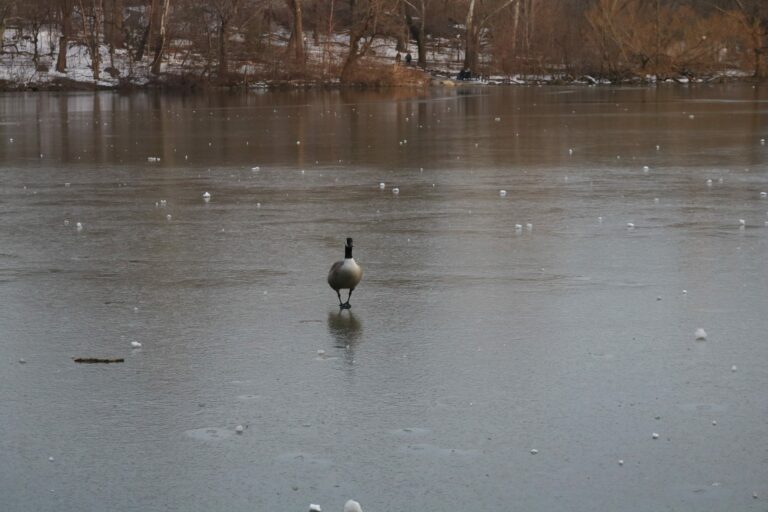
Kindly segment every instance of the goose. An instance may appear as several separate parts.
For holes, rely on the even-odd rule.
[[[349,300],[353,291],[362,279],[363,271],[352,256],[352,238],[347,238],[345,246],[345,259],[335,262],[330,269],[327,280],[331,288],[335,290],[339,299],[339,304],[341,309],[350,309],[351,307]],[[348,298],[346,303],[342,303],[340,289],[348,289],[349,293]]]
[[[350,499],[345,503],[344,508],[344,512],[362,512],[362,507],[361,509],[360,503],[354,500]]]

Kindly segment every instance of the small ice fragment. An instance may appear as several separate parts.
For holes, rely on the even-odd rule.
[[[758,497],[757,493],[753,493],[752,496],[753,499],[758,499]]]
[[[238,434],[242,434],[244,430],[244,427],[241,425],[237,425],[235,429],[235,432]]]
[[[68,188],[68,186],[69,188],[71,184],[68,182],[67,182],[63,185]]]
[[[386,184],[384,182],[380,182],[379,185],[379,189],[383,190],[384,188],[385,190]]]
[[[735,365],[734,364],[731,368],[732,373],[733,372],[736,372],[738,369],[739,368]]]
[[[502,197],[506,197],[507,195],[507,191],[503,189],[499,191],[499,196]]]
[[[64,225],[69,227],[70,223],[69,219],[65,219],[64,221]]]
[[[532,231],[533,227],[532,223],[527,223],[526,226],[527,231]]]
[[[683,294],[687,294],[689,292],[685,289],[683,289],[682,292]]]
[[[76,225],[76,229],[79,231],[83,230],[84,226],[81,222],[77,222]]]
[[[760,140],[760,144],[763,145],[765,145],[766,141],[766,139],[762,138]]]
[[[706,182],[707,186],[712,186],[712,182],[713,183],[711,179],[707,179]]]
[[[717,421],[715,420],[713,420],[712,423],[713,426],[716,426],[717,425]]]
[[[296,145],[300,145],[301,143],[300,139],[299,141],[298,139],[296,142]]]
[[[169,221],[173,220],[172,219],[172,215],[171,214],[167,214],[166,216],[166,220]]]
[[[323,356],[324,358],[326,353],[324,349],[320,349],[317,351],[317,355],[322,358]]]
[[[207,191],[202,194],[202,197],[205,202],[206,202],[210,201],[211,197],[211,194]]]
[[[362,509],[360,505],[357,501],[350,499],[345,503],[344,507],[343,512],[362,512]]]
[[[569,148],[568,153],[569,151],[569,155],[573,155],[574,152],[573,148]]]
[[[660,200],[659,198],[654,198],[654,202],[655,204],[659,204]]]
[[[624,461],[623,459],[619,459],[618,462],[618,463],[621,467],[622,465],[623,467]]]
[[[52,457],[50,457],[47,459],[51,462],[54,462],[55,461],[54,457],[50,456]]]
[[[656,300],[659,301],[663,300],[662,299],[662,298],[661,296],[657,296]]]
[[[530,450],[530,453],[535,455],[536,454],[538,453],[538,450],[534,448]]]
[[[631,222],[628,222],[627,224],[627,228],[630,230],[634,229],[635,228],[635,224]]]
[[[600,216],[598,218],[598,222],[601,223],[602,223],[604,219],[602,218],[604,217]]]
[[[705,340],[707,339],[707,335],[706,331],[702,328],[697,328],[694,334],[696,340]]]
[[[495,117],[494,121],[496,122],[500,122],[501,121],[501,117]],[[11,140],[12,142],[12,139]]]
[[[655,432],[653,432],[652,435],[652,439],[657,439],[659,438],[659,434]]]
[[[131,347],[134,348],[141,348],[142,346],[141,342],[133,341],[131,343]]]
[[[167,205],[167,200],[162,199],[162,200],[159,201],[159,206],[163,208],[165,208]]]
[[[768,197],[768,192],[763,191],[761,192],[760,193],[760,197],[763,198],[763,199]]]
[[[260,171],[260,166],[255,166],[251,168],[251,171],[257,172],[255,171]]]
[[[14,138],[9,138],[9,142],[12,143],[14,142]]]
[[[747,224],[746,223],[745,219],[739,219],[739,224],[742,228],[743,227]]]
[[[322,512],[320,505],[316,504],[310,504],[309,507],[309,512]]]
[[[400,189],[398,187],[394,187],[393,189],[392,187],[392,192],[394,195],[398,195],[400,193]]]
[[[643,171],[646,173],[648,173],[650,169],[649,166],[643,166]]]
[[[687,117],[690,119],[694,119],[695,117],[695,115],[693,114],[691,114]]]
[[[523,227],[521,224],[515,224],[515,231],[520,232],[522,231]]]
[[[21,360],[20,358],[18,362],[21,364],[26,364],[26,360],[22,358]]]
[[[656,147],[655,147],[658,152],[660,149],[660,145],[656,145]]]

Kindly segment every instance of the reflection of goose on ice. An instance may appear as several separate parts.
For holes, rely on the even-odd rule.
[[[336,291],[339,301],[339,305],[341,309],[351,309],[350,301],[351,294],[362,278],[363,274],[363,270],[357,263],[352,256],[352,238],[347,238],[345,249],[345,259],[335,262],[330,269],[327,280],[332,289]],[[349,294],[346,303],[342,303],[340,291],[343,289],[349,290]]]
[[[345,348],[354,346],[358,341],[362,332],[362,323],[349,311],[340,311],[338,312],[329,312],[327,322],[329,333],[333,336],[336,346],[340,348]]]

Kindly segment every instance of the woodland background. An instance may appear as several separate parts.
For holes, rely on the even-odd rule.
[[[768,0],[223,0],[0,0],[0,79],[7,85],[26,85],[68,79],[107,85],[166,83],[237,85],[282,81],[312,81],[353,84],[407,82],[419,69],[447,76],[467,67],[476,76],[542,76],[570,81],[586,76],[591,80],[621,81],[632,77],[655,81],[719,77],[764,78],[768,72]],[[404,66],[406,51],[412,53],[412,66]]]

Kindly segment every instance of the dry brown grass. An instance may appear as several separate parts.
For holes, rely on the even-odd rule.
[[[367,60],[357,65],[349,74],[344,84],[348,85],[386,87],[425,87],[429,85],[430,81],[430,76],[425,72],[419,68],[394,64],[384,64],[383,63]]]

